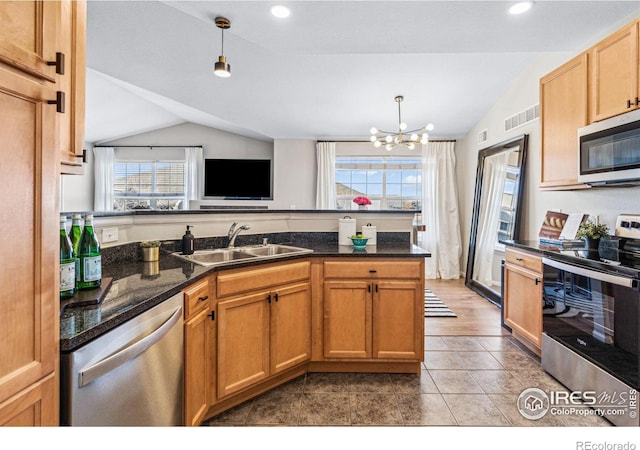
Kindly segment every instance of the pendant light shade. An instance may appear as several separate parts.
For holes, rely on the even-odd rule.
[[[223,17],[216,17],[215,22],[216,26],[221,29],[222,35],[222,52],[214,66],[214,74],[220,77],[226,78],[231,76],[231,66],[227,61],[224,55],[224,30],[230,28],[230,21]]]

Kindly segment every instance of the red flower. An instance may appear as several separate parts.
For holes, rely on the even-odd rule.
[[[365,196],[358,196],[353,199],[353,202],[359,205],[370,205],[371,203],[371,201]]]

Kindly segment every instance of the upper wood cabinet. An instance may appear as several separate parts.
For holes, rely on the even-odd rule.
[[[613,34],[594,46],[590,51],[591,86],[590,91],[591,122],[602,120],[640,107],[640,94],[638,73],[640,61],[638,50],[638,22],[634,22]]]
[[[589,186],[578,183],[578,142],[577,129],[588,124],[588,54],[584,52],[547,75],[540,80],[541,126],[541,188],[556,189],[568,189],[585,188]]]
[[[61,153],[61,161],[60,172],[66,174],[83,174],[84,136],[85,120],[86,62],[86,2],[74,0],[62,0],[60,4],[60,19],[61,23],[60,38],[56,52],[61,52],[64,56],[64,74],[56,74],[56,81],[57,89],[65,93],[65,113],[57,115],[57,132],[58,140],[57,147]]]

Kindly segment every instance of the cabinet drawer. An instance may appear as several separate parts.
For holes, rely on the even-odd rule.
[[[206,278],[190,286],[184,290],[184,305],[185,311],[184,316],[186,320],[188,318],[193,314],[207,307],[209,296],[209,279]]]
[[[505,252],[505,258],[506,262],[517,266],[531,270],[535,272],[542,273],[542,259],[540,256],[529,253],[507,248]]]
[[[310,278],[310,260],[296,262],[273,264],[259,268],[231,270],[219,273],[217,279],[217,294],[218,298],[265,288],[270,288],[273,286],[306,280]]]
[[[370,277],[385,278],[420,279],[423,273],[423,266],[422,261],[392,260],[371,260],[356,259],[348,261],[346,260],[338,261],[324,261],[324,278],[366,278]]]

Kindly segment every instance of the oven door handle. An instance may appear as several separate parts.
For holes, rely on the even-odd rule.
[[[542,259],[543,264],[571,273],[583,276],[601,281],[611,283],[617,285],[634,289],[638,289],[638,280],[620,276],[613,275],[564,263],[544,257]]]

